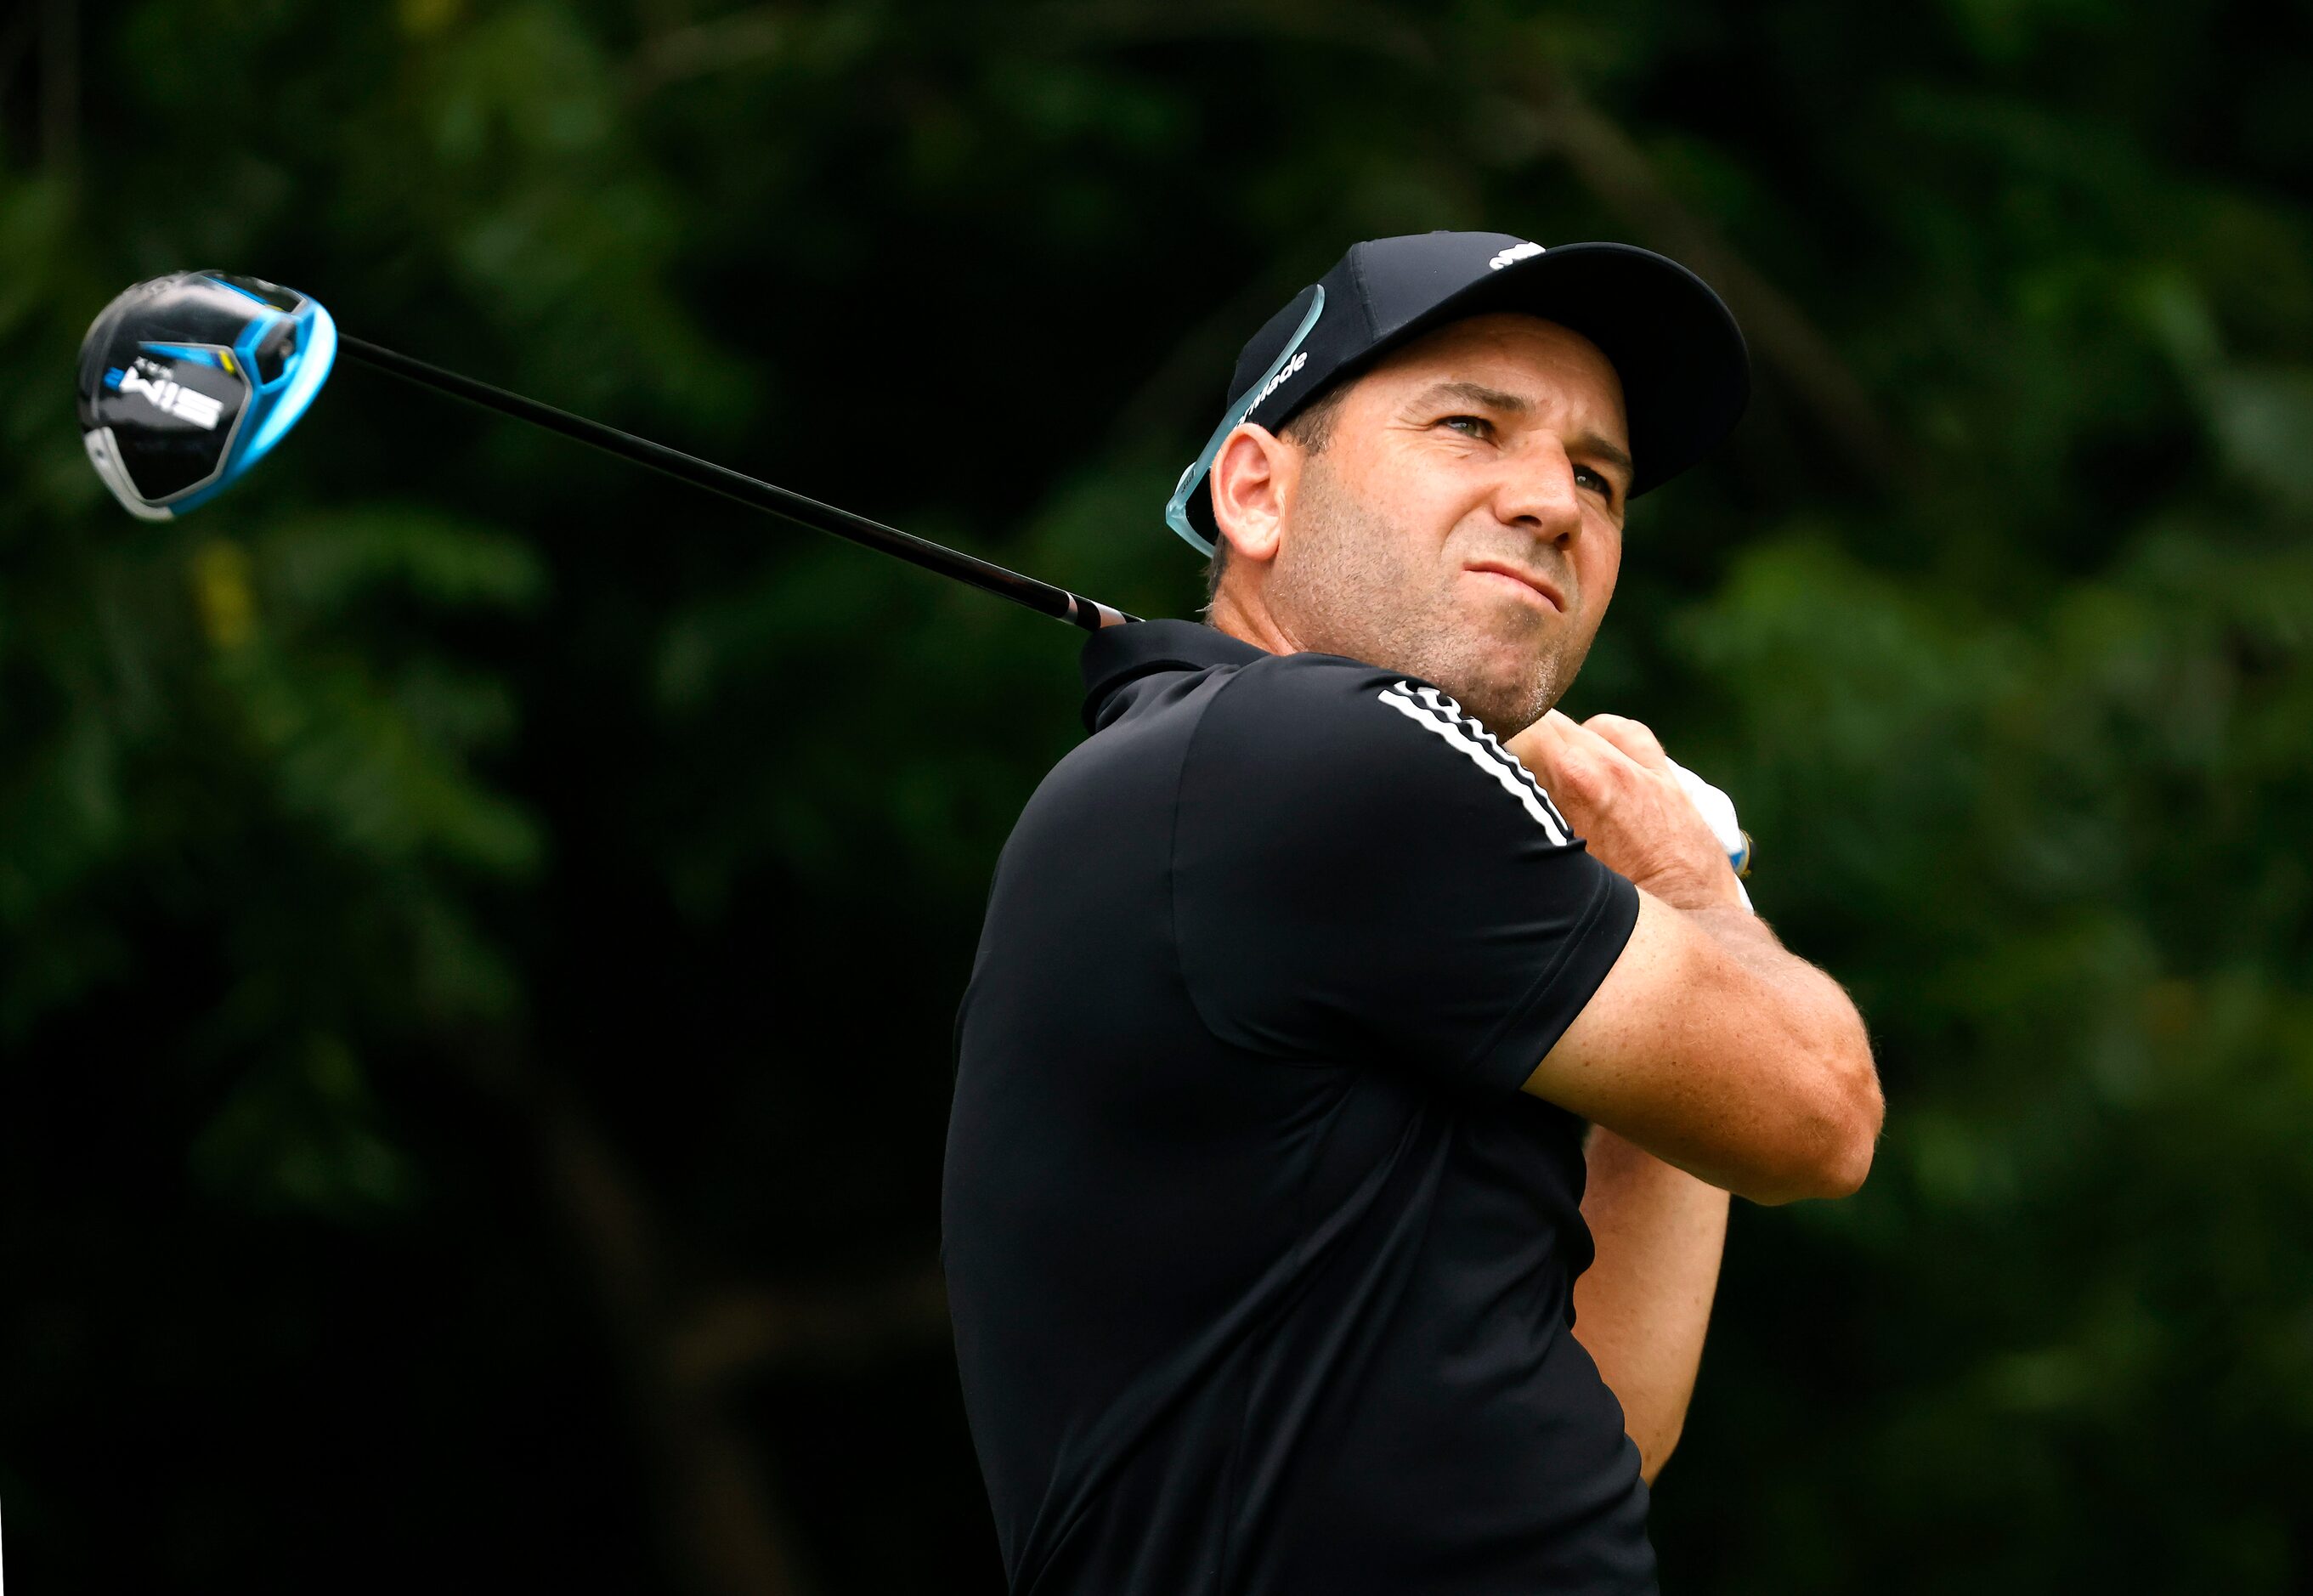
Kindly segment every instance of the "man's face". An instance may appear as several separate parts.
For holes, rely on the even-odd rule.
[[[1282,501],[1274,562],[1263,585],[1266,605],[1283,632],[1306,649],[1341,654],[1433,681],[1500,736],[1523,729],[1559,699],[1583,662],[1615,586],[1631,470],[1621,384],[1603,355],[1581,335],[1528,315],[1499,313],[1452,322],[1394,352],[1343,394],[1325,446],[1302,457],[1297,481]]]

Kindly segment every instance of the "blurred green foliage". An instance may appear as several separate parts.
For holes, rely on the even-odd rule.
[[[349,368],[257,479],[180,527],[128,520],[82,461],[66,388],[81,330],[130,280],[211,264],[293,282],[365,334],[1151,613],[1188,613],[1200,579],[1156,512],[1214,412],[1236,343],[1354,237],[1448,225],[1656,243],[1717,276],[1752,330],[1762,393],[1734,447],[1638,509],[1615,613],[1570,708],[1635,713],[1737,798],[1761,849],[1755,896],[1790,942],[1850,983],[1875,1027],[1891,1104],[1878,1168],[1856,1200],[1739,1214],[1702,1393],[1655,1512],[1669,1589],[1716,1592],[2303,1590],[2313,1571],[2313,22],[2300,7],[2074,0],[1412,5],[535,0],[149,0],[100,11],[49,1],[0,25],[0,1488],[27,1588],[371,1589],[432,1577],[453,1544],[474,1583],[695,1589],[651,1511],[649,1427],[620,1407],[626,1342],[582,1285],[584,1247],[534,1167],[517,1078],[586,1106],[647,1203],[670,1300],[750,1281],[840,1282],[930,1258],[953,1013],[994,852],[1041,771],[1076,737],[1073,643],[1062,629]],[[717,1398],[754,1453],[800,1583],[832,1592],[1000,1584],[944,1345],[935,1335],[856,1365],[759,1368]]]

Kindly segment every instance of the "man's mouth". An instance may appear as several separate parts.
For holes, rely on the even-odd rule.
[[[1469,563],[1464,569],[1486,577],[1491,584],[1518,588],[1526,600],[1545,602],[1554,612],[1563,613],[1565,607],[1563,596],[1557,586],[1547,578],[1506,561],[1483,560]]]

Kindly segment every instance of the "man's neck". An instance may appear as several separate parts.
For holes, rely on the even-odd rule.
[[[1207,611],[1207,622],[1216,630],[1273,654],[1288,655],[1306,650],[1264,608],[1256,611],[1244,604],[1237,595],[1226,585]]]

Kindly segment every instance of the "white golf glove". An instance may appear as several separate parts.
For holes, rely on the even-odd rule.
[[[1739,876],[1747,870],[1751,853],[1751,840],[1740,826],[1732,799],[1724,792],[1673,760],[1669,763],[1687,797],[1728,855],[1730,864]],[[1738,880],[1738,890],[1746,911],[1752,907],[1746,890]]]

